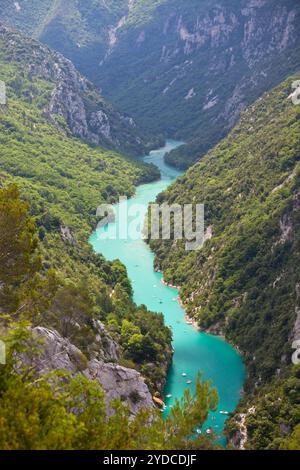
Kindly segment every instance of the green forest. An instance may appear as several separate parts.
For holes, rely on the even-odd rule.
[[[0,19],[0,452],[17,450],[188,451],[286,451],[300,450],[300,370],[299,359],[300,323],[300,93],[300,0],[18,0],[1,0]],[[151,199],[162,207],[204,204],[204,239],[199,250],[186,250],[187,232],[181,240],[175,239],[175,216],[170,216],[171,238],[133,240],[106,249],[93,242],[99,220],[96,209],[103,204],[117,206],[122,196],[143,204],[144,215]],[[195,213],[190,224],[196,228]]]
[[[256,402],[252,397],[253,392],[264,400],[265,389],[254,391],[258,380],[268,390],[277,390],[277,374],[289,377],[291,367],[292,347],[291,334],[296,318],[296,307],[299,301],[297,290],[299,259],[299,161],[300,110],[298,106],[294,106],[290,97],[293,82],[300,77],[295,75],[263,97],[243,114],[239,123],[223,141],[165,192],[159,196],[159,202],[184,203],[192,199],[198,203],[205,203],[205,223],[213,235],[199,251],[185,252],[184,241],[177,243],[175,249],[172,242],[151,241],[150,245],[155,250],[157,267],[164,271],[165,280],[171,284],[181,286],[180,292],[188,315],[196,320],[202,329],[223,334],[242,351],[248,367],[246,394],[242,408]],[[291,382],[295,387],[295,400],[285,418],[287,425],[292,428],[299,422],[299,379],[297,373]],[[255,445],[259,447],[278,448],[279,422],[274,426],[266,426],[264,440],[257,438]]]
[[[299,69],[299,31],[297,27],[300,13],[298,0],[270,0],[254,3],[249,9],[247,0],[134,0],[67,0],[19,1],[20,11],[15,9],[11,0],[4,0],[1,18],[23,32],[41,40],[73,61],[77,68],[102,90],[105,96],[120,109],[133,116],[146,134],[178,139],[188,144],[173,151],[166,157],[168,163],[185,170],[194,163],[225,136],[237,121],[241,111],[274,86]]]
[[[123,320],[122,334],[130,336],[132,330],[136,329],[143,313],[143,327],[147,329],[148,344],[154,343],[157,349],[162,349],[158,342],[163,339],[166,344],[167,329],[163,338],[154,338],[155,330],[162,329],[162,321],[157,315],[139,311],[132,303],[122,284],[127,274],[119,275],[118,292],[113,305],[109,305],[107,293],[109,286],[108,281],[96,281],[94,273],[85,274],[84,279],[91,282],[88,289],[83,280],[72,279],[62,272],[49,267],[45,269],[38,233],[27,203],[21,200],[15,185],[0,190],[1,264],[0,274],[3,285],[0,296],[1,320],[1,337],[7,346],[7,358],[5,367],[0,367],[0,446],[2,450],[52,450],[141,449],[214,448],[205,436],[190,443],[190,434],[195,426],[205,422],[209,411],[216,408],[218,400],[217,391],[199,377],[195,397],[188,390],[181,402],[176,405],[167,420],[162,420],[157,411],[141,410],[132,421],[127,407],[120,401],[116,401],[111,405],[114,413],[111,417],[107,416],[103,392],[98,382],[89,380],[80,374],[72,375],[63,369],[37,376],[34,368],[19,361],[21,357],[34,358],[43,346],[42,341],[36,342],[31,327],[35,323],[43,324],[55,316],[56,320],[67,314],[66,307],[60,300],[69,300],[68,290],[76,302],[77,311],[68,303],[68,310],[81,326],[76,338],[70,328],[68,332],[73,341],[80,345],[83,352],[80,359],[83,369],[92,335],[89,325],[92,318],[103,318],[105,307],[114,320],[113,325],[117,330],[118,321],[128,317],[132,320]],[[132,353],[132,367],[139,367],[145,357],[137,356],[133,343],[131,343]],[[107,266],[106,270],[116,277],[114,266]],[[155,360],[151,350],[151,359]]]

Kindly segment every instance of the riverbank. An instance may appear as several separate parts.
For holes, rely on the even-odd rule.
[[[202,329],[195,318],[191,317],[185,312],[185,318],[186,323],[193,326],[196,331],[201,332],[218,337],[228,342],[236,351],[239,355],[244,356],[243,352],[240,349],[237,345],[227,338],[223,330],[220,325],[216,325],[211,327],[207,329]],[[173,289],[177,289],[179,291],[179,295],[177,299],[181,307],[185,311],[185,306],[181,297],[180,292],[181,286],[177,286],[173,285],[162,279],[162,284]],[[163,276],[163,271],[156,271],[161,273]]]
[[[172,331],[174,352],[173,360],[168,372],[166,384],[163,396],[167,397],[165,414],[169,413],[176,400],[182,398],[187,388],[194,392],[198,374],[201,373],[204,379],[211,380],[218,390],[220,398],[220,403],[218,411],[210,416],[203,429],[204,432],[212,427],[218,435],[222,432],[227,416],[219,412],[225,410],[229,413],[235,409],[240,399],[244,378],[244,368],[241,358],[231,346],[221,338],[207,334],[195,329],[193,325],[186,322],[186,313],[180,299],[180,293],[177,286],[168,286],[163,279],[163,274],[154,270],[154,255],[142,237],[137,240],[99,240],[95,232],[91,238],[91,242],[97,252],[101,253],[109,260],[120,259],[127,269],[128,275],[132,283],[135,303],[138,305],[145,304],[149,310],[163,314],[165,323]],[[166,189],[181,173],[165,164],[163,158],[166,151],[181,144],[173,141],[169,141],[166,148],[154,151],[143,159],[145,163],[153,163],[159,168],[162,176],[160,181],[139,186],[134,197],[128,201],[128,212],[137,205],[144,208],[144,217],[146,217],[149,203],[155,201],[157,195]],[[117,229],[120,222],[117,217],[115,223]],[[220,441],[225,445],[225,438]]]

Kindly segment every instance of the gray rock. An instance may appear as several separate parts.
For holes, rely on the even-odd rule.
[[[97,145],[134,155],[141,155],[146,153],[148,142],[142,131],[138,130],[132,118],[119,112],[111,105],[104,100],[96,88],[78,72],[73,63],[58,52],[51,50],[46,46],[27,37],[21,35],[0,22],[0,39],[4,41],[3,47],[7,48],[13,61],[19,61],[18,52],[21,43],[28,46],[27,50],[32,53],[26,59],[24,70],[30,76],[47,80],[53,84],[53,89],[43,113],[44,118],[57,126],[62,131],[84,140],[91,144]]]
[[[60,229],[62,240],[66,243],[70,244],[71,245],[75,245],[76,243],[76,241],[74,237],[71,232],[70,228],[66,226],[62,225],[61,225]]]
[[[84,372],[87,377],[99,381],[105,391],[108,408],[108,414],[110,414],[109,402],[115,399],[121,399],[121,401],[128,405],[131,412],[134,416],[141,408],[153,408],[154,406],[151,395],[141,375],[135,370],[126,368],[116,364],[106,363],[96,360],[94,360],[89,363],[88,370]]]
[[[93,326],[96,332],[95,343],[94,349],[102,351],[102,358],[107,362],[117,362],[120,357],[120,348],[119,344],[115,342],[107,332],[104,325],[100,321],[96,320],[93,322]]]
[[[112,412],[109,405],[112,400],[119,399],[128,406],[132,415],[134,415],[141,409],[154,407],[151,395],[146,384],[141,374],[135,370],[123,367],[117,364],[109,363],[96,359],[89,361],[79,349],[71,344],[69,340],[64,338],[56,331],[41,327],[37,327],[32,330],[38,340],[42,340],[39,353],[32,357],[24,356],[20,357],[21,361],[34,368],[39,375],[49,371],[65,369],[73,374],[81,374],[90,379],[98,381],[105,393],[107,406],[107,413],[109,416]],[[111,357],[117,358],[118,354],[116,346],[112,340],[109,347]],[[100,337],[104,336],[105,329],[101,322],[96,322]]]
[[[280,423],[279,427],[280,433],[281,436],[285,436],[290,435],[292,431],[290,426],[289,426],[284,423]]]

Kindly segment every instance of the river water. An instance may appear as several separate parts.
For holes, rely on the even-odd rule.
[[[219,412],[232,412],[236,407],[241,397],[242,389],[245,377],[245,371],[241,357],[231,345],[221,338],[200,332],[185,322],[185,313],[178,301],[179,293],[177,289],[166,286],[162,283],[163,275],[154,271],[154,255],[142,238],[131,240],[121,239],[117,236],[115,240],[108,239],[104,240],[99,240],[99,234],[103,233],[108,228],[102,228],[92,234],[90,241],[95,251],[104,255],[107,260],[119,259],[127,267],[128,275],[132,283],[134,292],[134,301],[138,304],[145,304],[150,311],[163,313],[166,323],[173,331],[173,346],[175,350],[172,366],[169,371],[165,392],[165,397],[170,394],[172,398],[165,398],[167,413],[176,398],[180,399],[188,386],[194,392],[195,383],[198,372],[202,373],[205,379],[211,380],[218,391],[220,399],[218,411],[210,414],[202,432],[211,429],[215,432],[218,442],[224,445],[226,440],[221,437],[227,415]],[[181,144],[181,142],[169,140],[165,147],[152,152],[144,158],[144,162],[157,164],[161,171],[161,180],[138,187],[135,196],[128,201],[128,211],[135,209],[137,203],[145,218],[149,202],[155,201],[156,196],[170,185],[181,173],[165,164],[163,158],[165,153]],[[115,222],[109,226],[119,228],[120,221],[117,214]],[[193,382],[188,385],[187,381]]]

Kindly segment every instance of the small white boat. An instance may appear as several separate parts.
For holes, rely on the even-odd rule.
[[[171,398],[172,396],[172,394],[168,394],[167,396],[166,394],[166,398]]]
[[[186,373],[182,373],[182,377],[186,377],[188,375]]]
[[[186,383],[189,385],[192,383],[191,379],[190,381],[189,379]]]
[[[227,411],[220,411],[220,414],[225,415],[229,415],[229,412]]]

